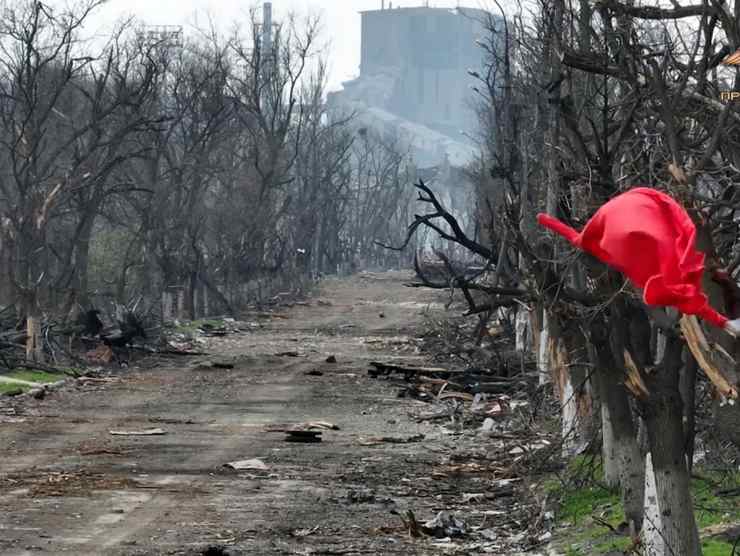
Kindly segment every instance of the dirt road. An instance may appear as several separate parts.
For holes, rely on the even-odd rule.
[[[403,287],[404,273],[383,273],[326,281],[309,304],[288,309],[246,332],[210,341],[209,352],[236,361],[233,369],[198,368],[191,360],[179,366],[122,372],[106,382],[79,382],[42,400],[0,401],[0,555],[70,554],[79,555],[219,554],[438,554],[456,552],[455,544],[411,539],[391,509],[413,508],[420,519],[428,519],[459,501],[460,492],[483,491],[482,478],[458,478],[455,483],[433,483],[431,476],[457,442],[430,423],[418,424],[407,416],[422,403],[397,399],[397,388],[366,376],[367,362],[373,359],[420,362],[413,343],[427,312],[441,310],[439,293]],[[321,420],[336,423],[342,430],[325,432],[321,443],[287,443],[282,434],[264,433],[263,424]],[[368,438],[380,436],[407,437],[421,432],[427,436],[422,443],[365,445]],[[226,462],[259,458],[268,469],[235,471],[222,467]],[[112,436],[110,430],[138,431],[159,427],[167,434],[152,436]],[[480,509],[478,520],[492,513]],[[307,371],[323,371],[321,376],[307,375]],[[286,352],[298,352],[298,356],[277,356]],[[337,363],[325,362],[333,354]]]

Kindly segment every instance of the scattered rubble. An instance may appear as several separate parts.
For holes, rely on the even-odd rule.
[[[354,504],[391,503],[392,505],[393,500],[389,498],[379,498],[373,490],[366,487],[362,487],[354,489],[350,489],[342,499],[345,503]]]
[[[230,468],[236,470],[268,470],[269,468],[261,459],[253,459],[243,460],[231,462],[224,464],[224,467]]]
[[[280,357],[299,357],[302,355],[297,351],[286,351],[282,352],[279,352],[275,354],[275,356]]]
[[[204,549],[201,553],[202,556],[231,556],[234,554],[225,547],[221,545],[212,545],[214,546],[209,546]]]
[[[425,439],[425,434],[418,434],[407,437],[390,437],[386,436],[380,437],[372,437],[360,440],[359,444],[363,446],[371,446],[386,443],[405,444],[419,442]]]
[[[311,528],[297,529],[290,532],[293,537],[300,538],[306,537],[312,535],[316,533],[321,529],[318,525]]]
[[[137,430],[126,431],[124,430],[110,430],[109,433],[110,435],[119,436],[149,436],[164,435],[168,433],[165,430],[160,428],[149,428],[151,429]]]
[[[355,384],[361,384],[369,402],[351,406],[353,413],[347,423],[348,434],[334,434],[336,441],[313,450],[276,443],[268,461],[256,458],[231,461],[234,453],[210,463],[208,469],[230,468],[228,479],[298,482],[325,488],[332,503],[359,506],[345,509],[352,522],[289,522],[278,528],[287,553],[326,554],[384,553],[383,546],[394,547],[386,553],[403,554],[404,543],[411,543],[425,554],[514,554],[548,542],[553,521],[546,518],[543,505],[529,479],[555,445],[545,433],[533,429],[527,395],[536,379],[521,362],[504,352],[491,357],[496,338],[486,337],[482,346],[468,345],[452,358],[449,345],[439,357],[419,356],[419,347],[448,340],[438,336],[416,337],[414,331],[394,330],[395,336],[361,336],[355,330],[351,345],[384,352],[373,357],[389,359],[370,363],[369,382],[349,349],[342,350],[314,341],[312,327],[304,337],[291,329],[281,339],[262,348],[269,365],[297,368],[295,378],[323,396],[337,395],[343,405],[355,397]],[[188,369],[229,369],[243,366],[236,354],[251,342],[250,336],[224,337],[238,330],[251,330],[252,324],[225,321],[224,326],[184,323],[166,333],[171,337],[164,350],[179,349],[180,353],[208,351],[212,354],[196,358]],[[286,442],[317,442],[340,427],[328,421],[254,425],[255,430],[283,434]],[[119,464],[124,456],[137,457],[134,448],[117,449],[118,440],[109,439],[111,446],[87,445],[76,449],[75,456],[102,456]],[[230,533],[215,533],[196,548],[208,554],[226,554]],[[241,373],[191,373],[186,376],[216,382],[237,379]],[[381,544],[350,544],[351,535],[342,535],[340,528],[356,530]],[[162,429],[136,429],[109,431],[111,435],[137,436],[167,433]],[[149,426],[194,422],[179,416],[149,418]],[[279,361],[274,357],[299,357],[298,345],[302,354],[317,353],[313,370],[311,360]],[[76,484],[71,478],[53,482],[54,490],[69,490]],[[90,387],[118,378],[85,378]],[[141,484],[137,478],[128,488],[154,488],[154,483]],[[372,522],[355,521],[355,511],[372,517]],[[197,417],[197,425],[209,425],[210,414]],[[363,427],[363,415],[370,415],[375,428]],[[319,466],[306,453],[328,458]],[[338,359],[342,362],[342,372],[329,371]],[[9,413],[6,419],[23,421],[23,416]],[[280,319],[282,315],[266,312],[263,318]],[[235,349],[211,350],[215,346],[228,346],[231,341]],[[385,325],[394,324],[395,315],[389,312]],[[343,329],[333,324],[327,335]],[[310,407],[299,419],[311,414],[317,406]],[[394,400],[394,394],[403,394],[404,401]],[[326,377],[320,381],[301,377]],[[491,356],[485,365],[481,358]]]
[[[461,537],[465,535],[467,531],[467,527],[464,521],[450,514],[446,511],[441,511],[432,519],[424,523],[421,528],[426,534],[439,538],[446,538]]]
[[[285,441],[290,442],[302,442],[309,443],[322,441],[322,432],[328,430],[340,430],[339,426],[332,423],[321,421],[315,421],[311,422],[290,424],[271,424],[264,427],[265,432],[276,433],[286,433]]]

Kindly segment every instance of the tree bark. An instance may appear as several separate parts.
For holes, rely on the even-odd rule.
[[[89,273],[89,261],[90,245],[94,220],[94,216],[83,216],[84,221],[80,224],[73,244],[69,263],[72,267],[68,270],[71,274],[71,279],[69,282],[69,294],[64,308],[63,309],[63,314],[68,315],[75,313],[75,303],[86,309],[90,308],[88,271]]]
[[[608,405],[604,402],[602,397],[601,409],[602,447],[602,456],[604,481],[607,486],[611,488],[618,488],[620,485],[620,468],[618,458],[619,454],[614,434],[613,426],[609,412]]]
[[[724,294],[720,285],[711,278],[710,267],[718,260],[710,230],[700,222],[697,226],[697,234],[696,245],[698,249],[706,254],[707,262],[702,282],[702,287],[709,299],[712,306],[721,312],[727,314],[728,310],[726,306]],[[740,447],[740,403],[720,405],[719,400],[715,400],[713,408],[715,422],[717,429],[722,436]],[[708,338],[722,346],[728,354],[734,357],[736,361],[740,360],[740,343],[725,332],[715,327],[710,327],[707,331]],[[735,318],[740,317],[738,314],[728,314],[729,318]]]
[[[642,403],[644,418],[650,445],[651,460],[654,473],[657,508],[660,516],[660,535],[666,546],[666,553],[684,556],[700,556],[701,552],[697,527],[693,511],[693,503],[690,491],[690,478],[685,456],[682,401],[679,391],[679,375],[682,363],[683,341],[677,336],[667,337],[665,355],[662,363],[657,371],[649,374],[642,373],[649,392],[649,399]]]
[[[691,472],[693,465],[695,430],[695,390],[698,365],[691,353],[687,351],[686,356],[687,360],[681,372],[679,386],[683,408],[684,449],[686,457],[686,461],[689,472]]]
[[[551,378],[550,373],[550,344],[551,344],[549,320],[547,311],[544,307],[542,310],[541,326],[539,336],[537,359],[538,377],[539,385],[543,385],[549,382]]]
[[[528,337],[528,327],[530,320],[529,312],[525,308],[520,306],[516,309],[515,324],[515,350],[519,353],[525,353],[528,349],[529,344]]]
[[[551,334],[549,360],[551,365],[553,386],[561,404],[562,443],[562,452],[565,457],[572,456],[583,451],[594,436],[593,417],[593,404],[587,370],[587,354],[583,348],[586,342],[579,328],[574,326],[564,327],[558,320],[552,319],[550,326]]]
[[[37,292],[35,291],[26,294],[25,312],[26,310],[26,332],[27,336],[26,343],[26,358],[31,361],[42,362],[44,361],[41,325],[42,327],[42,315],[38,303]]]
[[[645,478],[644,489],[645,493],[644,506],[644,515],[645,524],[642,532],[643,542],[647,556],[668,556],[671,554],[667,549],[665,539],[662,534],[663,526],[658,500],[656,481],[652,459],[652,455],[648,452],[645,459]]]
[[[608,436],[604,434],[604,452],[615,455],[613,463],[617,470],[626,522],[632,525],[635,531],[639,531],[643,521],[644,477],[644,466],[637,440],[636,429],[629,402],[628,392],[624,386],[624,364],[621,357],[623,346],[621,331],[616,330],[609,334],[607,327],[599,323],[593,323],[591,329],[591,340],[597,356],[597,369],[594,375],[603,407],[608,412],[612,445],[607,445]]]
[[[562,72],[562,65],[560,53],[561,47],[558,36],[562,28],[564,9],[564,0],[554,0],[552,4],[552,17],[549,23],[546,36],[545,55],[549,71],[547,119],[545,152],[546,192],[546,212],[554,217],[558,217],[558,200],[560,185],[559,154],[557,150],[560,140],[560,111]],[[551,340],[550,336],[551,316],[546,309],[543,309],[542,330],[540,338],[540,353],[545,355]],[[548,381],[549,377],[545,367],[546,356],[540,362],[539,374],[540,384]],[[554,243],[550,254],[553,260],[557,260],[557,250]]]

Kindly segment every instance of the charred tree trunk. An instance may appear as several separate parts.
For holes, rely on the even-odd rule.
[[[695,433],[695,393],[698,365],[691,353],[687,351],[686,356],[687,360],[681,372],[679,385],[683,408],[684,449],[689,473],[693,469],[693,464]]]
[[[571,326],[567,327],[556,318],[552,319],[550,327],[551,334],[549,359],[552,371],[552,380],[556,395],[559,397],[561,405],[561,415],[563,456],[572,456],[581,452],[589,443],[593,435],[593,405],[588,380],[586,342],[578,327]]]
[[[520,188],[519,197],[520,209],[519,213],[520,221],[519,229],[523,237],[532,242],[536,234],[536,230],[534,226],[534,221],[531,217],[534,211],[530,199],[528,143],[524,125],[519,121],[517,126],[519,137],[519,154],[521,162],[520,173]],[[521,306],[516,311],[516,350],[523,355],[532,345],[532,318],[530,311]],[[527,271],[527,264],[523,256],[520,252],[518,263],[520,274],[525,275]],[[521,119],[522,110],[517,112],[517,120]]]
[[[548,91],[547,121],[545,147],[545,174],[547,186],[546,193],[546,212],[553,217],[558,217],[558,200],[560,189],[560,175],[559,162],[560,156],[557,149],[560,142],[561,122],[561,111],[560,107],[561,99],[562,65],[560,53],[561,49],[559,37],[562,27],[565,8],[562,0],[554,0],[552,4],[552,18],[549,22],[546,39],[545,54],[549,71],[549,81],[546,87]],[[551,316],[545,308],[543,311],[540,353],[544,355],[550,342]],[[540,385],[550,379],[542,360],[539,368]],[[552,260],[557,260],[557,250],[554,243],[551,254]]]
[[[42,335],[42,316],[37,297],[37,292],[34,291],[26,295],[25,309],[26,319],[26,332],[27,336],[26,343],[26,358],[31,361],[44,362]]]
[[[738,311],[740,304],[736,290],[737,286],[734,282],[725,284],[725,288],[713,278],[711,268],[717,265],[717,256],[711,234],[707,226],[700,223],[697,226],[697,235],[696,244],[698,249],[705,253],[708,261],[703,278],[702,287],[707,294],[711,304],[714,308],[726,314],[731,318],[740,318]],[[713,409],[716,426],[722,435],[740,448],[740,404],[720,404],[719,400],[715,400]],[[708,336],[726,350],[736,361],[740,359],[740,343],[729,335],[717,328],[711,327],[708,331]]]
[[[551,327],[547,309],[543,307],[542,309],[540,322],[541,326],[539,334],[539,341],[537,355],[537,363],[540,385],[547,384],[550,380],[550,367],[551,363],[550,358],[550,345],[553,340],[551,338]]]
[[[604,483],[611,488],[618,488],[620,484],[618,450],[615,438],[612,421],[608,406],[602,398],[601,400],[601,422],[602,444],[602,462]]]
[[[13,287],[10,272],[12,262],[11,253],[11,248],[12,244],[8,239],[4,237],[3,223],[0,221],[0,309],[13,303]]]
[[[22,226],[18,243],[14,246],[16,250],[16,279],[20,278],[16,284],[16,297],[20,306],[20,313],[25,316],[26,324],[26,358],[30,360],[40,362],[44,361],[41,325],[42,317],[39,295],[40,283],[44,273],[39,273],[39,258],[38,253],[43,243],[34,224]]]
[[[186,305],[188,318],[191,320],[198,318],[197,309],[197,299],[198,277],[197,271],[192,271],[189,275],[189,279],[188,283],[185,303]]]
[[[600,323],[593,323],[591,331],[591,341],[595,351],[597,368],[594,374],[602,404],[602,411],[608,412],[608,423],[609,431],[604,433],[605,468],[607,467],[606,460],[616,469],[617,481],[620,487],[626,522],[637,532],[641,529],[643,518],[644,484],[644,465],[637,441],[636,427],[633,418],[627,391],[624,385],[624,365],[621,355],[624,344],[619,331],[609,334],[607,327]]]
[[[78,304],[85,309],[90,309],[88,271],[89,273],[89,258],[94,219],[85,215],[75,235],[69,262],[69,272],[70,278],[68,287],[69,293],[62,313],[68,315],[74,312],[75,305]]]
[[[649,392],[649,398],[642,403],[644,419],[646,425],[655,484],[655,500],[660,523],[651,525],[659,534],[660,541],[649,540],[648,544],[660,545],[661,541],[666,545],[666,554],[697,556],[701,554],[701,550],[690,490],[690,478],[685,455],[685,435],[683,427],[683,406],[679,389],[680,374],[684,344],[678,336],[669,336],[666,341],[665,355],[659,368],[651,374],[642,373]]]

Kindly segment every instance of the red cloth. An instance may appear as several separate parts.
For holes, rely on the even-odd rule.
[[[541,225],[561,235],[575,246],[585,251],[623,274],[642,290],[645,304],[656,306],[673,306],[685,314],[694,314],[719,327],[723,327],[728,319],[713,309],[702,291],[701,284],[705,256],[695,249],[696,227],[682,206],[669,196],[651,188],[635,188],[617,196],[599,208],[580,233],[558,220],[546,214],[536,216]]]

